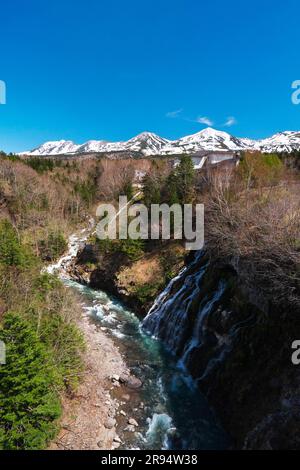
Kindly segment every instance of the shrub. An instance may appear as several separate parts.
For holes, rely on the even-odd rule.
[[[144,204],[148,207],[150,207],[152,203],[153,204],[160,204],[162,201],[161,190],[163,185],[163,181],[161,177],[157,175],[147,174],[143,179],[143,198]]]
[[[246,152],[242,157],[238,170],[238,173],[245,182],[247,189],[254,187],[259,188],[271,185],[277,184],[279,181],[283,171],[283,164],[277,155],[273,154],[262,154],[259,152]]]
[[[125,181],[125,182],[122,188],[121,187],[120,195],[125,195],[129,201],[130,200],[134,197],[134,190],[133,185],[131,180],[127,180],[129,181]]]
[[[300,231],[300,198],[299,185],[295,184],[285,187],[279,186],[241,191],[233,197],[228,197],[228,191],[220,186],[213,189],[206,204],[206,245],[213,257],[218,258],[227,258],[235,260],[235,264],[241,262],[248,283],[258,286],[274,302],[300,306],[300,281],[299,277],[300,255],[299,247]]]
[[[35,170],[39,173],[43,173],[48,171],[52,172],[55,166],[55,162],[51,159],[35,157],[32,157],[25,160],[24,161],[26,164]]]
[[[120,252],[127,256],[131,261],[137,260],[139,258],[144,254],[144,250],[145,242],[141,239],[136,240],[129,238],[126,239],[112,240],[108,238],[103,240],[97,238],[96,245],[100,252],[108,254],[111,254],[116,252]]]
[[[162,287],[161,283],[150,283],[152,284],[147,284],[139,285],[135,286],[134,294],[141,304],[145,304],[146,303],[154,300],[154,299],[157,295],[159,291]]]
[[[171,205],[175,203],[185,204],[193,202],[195,195],[195,172],[192,158],[188,155],[182,155],[178,164],[168,175],[158,173],[155,171],[146,175],[143,180],[143,192],[144,202],[148,208],[152,204],[159,204],[165,202]]]
[[[79,195],[84,202],[88,205],[89,205],[93,202],[94,202],[97,191],[97,178],[93,174],[89,174],[87,180],[85,181],[77,181],[74,185],[74,189],[75,193]]]
[[[7,266],[25,267],[30,260],[30,256],[28,251],[21,244],[19,240],[16,232],[14,228],[11,223],[7,220],[0,221],[0,263]]]
[[[128,238],[124,240],[119,240],[119,250],[124,254],[131,260],[136,260],[142,256],[144,252],[144,241],[140,239],[134,240],[130,238]]]
[[[41,257],[44,260],[50,261],[55,259],[62,255],[65,251],[67,247],[67,243],[65,239],[63,234],[59,231],[51,231],[48,235],[47,239],[38,241],[38,245]]]
[[[40,339],[52,356],[62,382],[69,388],[73,388],[77,387],[79,375],[82,370],[82,362],[81,353],[84,348],[84,342],[82,334],[75,324],[76,308],[74,312],[73,295],[65,289],[60,280],[56,277],[47,273],[43,273],[34,280],[33,285],[33,289],[36,294],[36,302],[31,302],[31,308],[27,315],[28,321],[32,323],[35,329],[38,333]]]
[[[102,239],[96,238],[95,242],[98,250],[102,253],[111,254],[117,251],[118,249],[118,241],[114,240],[109,239],[111,238]]]
[[[180,203],[184,204],[193,202],[195,194],[195,172],[193,163],[192,158],[188,155],[183,155],[180,160],[179,164],[175,170],[175,174],[177,185],[177,192],[179,199]]]

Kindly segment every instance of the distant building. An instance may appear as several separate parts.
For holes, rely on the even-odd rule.
[[[237,166],[239,159],[239,154],[236,152],[232,152],[226,151],[228,152],[220,151],[209,152],[200,152],[197,154],[192,155],[192,160],[194,164],[194,170],[203,170],[210,167],[222,165],[225,169],[224,162],[228,162],[229,164],[227,167]],[[176,159],[174,163],[174,167],[178,165],[181,159]]]

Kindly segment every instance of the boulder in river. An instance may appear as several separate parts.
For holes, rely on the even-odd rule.
[[[138,427],[138,425],[137,421],[133,418],[129,418],[128,420],[128,424],[133,426]]]
[[[131,376],[126,379],[125,384],[128,388],[133,389],[138,389],[142,387],[142,381],[138,378],[134,376]]]
[[[124,428],[124,432],[135,432],[135,426],[131,425],[128,425],[128,426]]]

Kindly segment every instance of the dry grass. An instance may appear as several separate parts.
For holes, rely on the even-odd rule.
[[[295,182],[288,184],[282,182],[276,186],[254,188],[245,190],[231,181],[217,180],[213,185],[206,203],[206,235],[207,245],[211,253],[215,256],[234,259],[237,263],[242,260],[248,280],[263,289],[274,301],[300,306],[300,183]]]
[[[164,279],[164,272],[160,262],[159,255],[153,255],[142,259],[135,262],[128,267],[123,268],[118,275],[118,284],[127,290],[127,292],[134,292],[137,286],[142,286],[148,284],[162,283]]]

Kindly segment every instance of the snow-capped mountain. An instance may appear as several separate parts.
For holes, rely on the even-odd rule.
[[[275,151],[278,152],[287,152],[289,153],[295,150],[300,150],[300,131],[287,131],[278,133],[269,138],[257,142],[260,149],[263,149],[264,152],[270,153]]]
[[[61,141],[50,141],[45,143],[29,152],[22,152],[22,154],[26,154],[34,156],[53,155],[71,153],[75,153],[80,147],[80,145],[76,145],[71,141],[59,140]]]
[[[166,139],[160,137],[153,133],[148,132],[144,132],[124,143],[124,148],[131,151],[142,152],[145,156],[154,155],[159,155],[164,154],[164,148],[173,142]]]
[[[75,144],[74,142],[66,140],[47,142],[33,150],[26,152],[22,152],[22,155],[42,156],[67,154],[68,155],[92,153],[129,152],[135,152],[144,156],[175,155],[186,153],[194,154],[204,151],[225,151],[258,150],[265,152],[290,152],[294,150],[300,150],[300,131],[287,131],[275,134],[272,137],[261,140],[253,140],[246,138],[237,138],[224,131],[219,131],[208,127],[198,133],[173,141],[162,138],[155,134],[148,132],[144,132],[127,141],[121,142],[109,142],[101,140],[91,140],[81,145]]]
[[[101,148],[107,143],[104,141],[91,140],[79,146],[78,150],[77,148],[77,153],[82,153],[97,152],[101,151]]]
[[[220,151],[235,150],[237,151],[246,148],[242,140],[235,137],[226,132],[220,131],[211,128],[207,128],[193,135],[181,138],[177,141],[177,145],[182,148],[184,152],[189,152],[205,150],[209,150],[213,151],[220,150]]]

